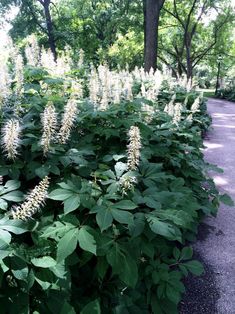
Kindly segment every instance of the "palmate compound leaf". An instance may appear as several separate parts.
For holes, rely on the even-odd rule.
[[[80,205],[81,199],[80,201],[80,196],[75,192],[66,188],[60,188],[53,191],[49,194],[49,198],[55,200],[59,201],[63,201],[64,207],[64,213],[67,214],[77,209]],[[60,186],[65,186],[63,187],[69,186],[65,184],[65,185],[60,184]]]
[[[82,226],[80,229],[76,228],[74,228],[70,230],[59,240],[57,250],[57,262],[60,262],[66,258],[74,252],[77,246],[77,242],[79,245],[83,250],[91,253],[96,255],[96,248],[97,248],[95,239],[94,238],[89,231],[89,228],[86,226]]]
[[[133,223],[133,214],[129,213],[128,210],[132,210],[136,208],[137,206],[135,203],[129,200],[122,200],[118,202],[113,204],[105,204],[101,206],[97,206],[95,210],[96,213],[97,211],[96,219],[97,223],[99,226],[102,232],[107,229],[112,225],[113,220],[115,220],[120,223],[125,224],[129,224]]]

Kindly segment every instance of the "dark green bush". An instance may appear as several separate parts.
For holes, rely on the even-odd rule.
[[[229,87],[221,89],[219,89],[217,95],[215,95],[219,98],[224,99],[231,101],[235,101],[235,87],[233,86],[229,86]]]

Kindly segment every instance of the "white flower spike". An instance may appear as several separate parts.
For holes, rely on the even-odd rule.
[[[44,156],[47,154],[50,149],[51,143],[55,137],[57,126],[57,114],[54,106],[52,102],[50,101],[45,108],[45,109],[41,116],[41,120],[43,127],[43,133],[41,141],[41,146],[42,144]]]
[[[18,149],[20,145],[20,136],[21,130],[20,125],[18,120],[14,119],[9,119],[11,120],[7,121],[2,130],[2,140],[3,148],[6,153],[8,159],[10,159],[14,160],[18,154]]]
[[[136,126],[132,126],[129,131],[129,135],[128,154],[128,160],[127,162],[128,170],[136,170],[138,165],[139,165],[140,154],[141,142],[140,131],[138,127]]]
[[[40,208],[43,204],[47,196],[47,192],[49,185],[49,178],[46,176],[32,191],[27,197],[24,203],[23,203],[19,206],[14,207],[11,212],[11,217],[12,215],[13,219],[18,219],[26,221],[27,220],[31,218]]]

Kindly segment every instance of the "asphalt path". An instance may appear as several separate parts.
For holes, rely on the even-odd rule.
[[[235,314],[235,207],[229,207],[222,204],[216,218],[206,218],[199,230],[199,235],[198,240],[194,245],[195,257],[199,259],[205,266],[206,273],[200,277],[191,277],[186,280],[187,293],[186,293],[180,309],[180,314]],[[235,202],[235,103],[214,99],[209,99],[207,107],[209,113],[212,117],[212,128],[207,134],[204,142],[205,148],[204,152],[205,160],[223,169],[224,173],[210,173],[221,193],[228,193]]]

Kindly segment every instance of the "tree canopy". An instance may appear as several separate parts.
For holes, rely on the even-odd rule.
[[[157,0],[105,0],[101,1],[92,0],[2,0],[0,6],[2,16],[13,5],[20,8],[17,16],[13,19],[10,34],[14,41],[24,46],[24,39],[32,33],[36,34],[41,45],[51,48],[55,59],[59,51],[67,45],[71,47],[75,58],[79,49],[84,49],[86,62],[108,62],[111,67],[125,67],[127,63],[131,68],[145,64],[146,71],[156,66],[158,58],[158,67],[168,66],[174,76],[178,77],[185,74],[189,80],[206,64],[212,72],[216,70],[218,56],[222,56],[227,67],[234,63],[235,58],[233,41],[234,23],[234,9],[229,1],[225,0]]]

